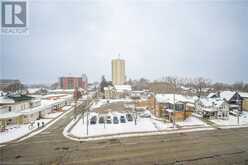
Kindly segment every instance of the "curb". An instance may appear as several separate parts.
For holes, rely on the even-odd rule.
[[[47,122],[45,126],[44,124],[44,127],[37,128],[26,134],[22,136],[7,142],[1,143],[0,142],[0,146],[3,145],[13,144],[14,142],[18,141],[27,136],[28,136],[33,133],[37,131],[39,131],[44,128],[55,120],[62,116],[63,115],[67,112],[71,110],[72,109],[73,109],[73,106],[71,106],[71,108],[69,108],[65,111],[59,115],[55,118],[54,118],[48,122]]]
[[[197,126],[199,127],[191,128],[179,128],[175,129],[171,128],[171,130],[168,130],[152,131],[134,132],[130,133],[120,133],[114,134],[102,135],[92,136],[84,137],[80,137],[73,135],[69,132],[67,132],[68,134],[64,136],[72,140],[83,141],[87,141],[91,140],[95,138],[97,141],[97,138],[102,139],[110,139],[117,138],[114,136],[119,136],[119,138],[129,136],[133,137],[142,136],[148,136],[162,134],[180,133],[180,131],[186,131],[190,130],[193,131],[195,130],[204,128],[208,130],[209,129],[214,130],[215,128],[203,126]]]

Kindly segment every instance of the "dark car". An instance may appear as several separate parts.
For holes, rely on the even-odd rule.
[[[119,122],[118,117],[116,116],[113,117],[113,122],[114,124],[118,124]]]
[[[133,118],[131,114],[126,114],[127,121],[133,121]]]
[[[126,121],[125,116],[120,116],[120,123],[126,123]]]
[[[99,124],[104,124],[105,122],[105,120],[103,116],[102,115],[99,119]]]
[[[96,124],[97,120],[97,118],[98,117],[94,116],[90,119],[90,124]]]
[[[111,124],[112,122],[111,116],[107,116],[107,124]]]

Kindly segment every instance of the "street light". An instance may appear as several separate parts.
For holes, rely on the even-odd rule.
[[[135,125],[137,125],[137,116],[136,105],[136,101],[134,105],[135,115]]]
[[[175,92],[174,90],[173,97],[173,128],[177,127],[176,126],[175,121]]]

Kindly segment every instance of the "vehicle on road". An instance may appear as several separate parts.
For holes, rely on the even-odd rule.
[[[126,114],[127,121],[133,121],[133,118],[131,114]]]
[[[104,124],[105,122],[104,116],[101,116],[99,119],[99,124]]]
[[[117,116],[114,116],[113,119],[113,124],[119,124],[119,121]]]
[[[91,117],[90,122],[90,124],[96,124],[97,120],[97,118],[98,117],[95,116]]]
[[[120,116],[120,123],[126,123],[126,121],[125,116]]]

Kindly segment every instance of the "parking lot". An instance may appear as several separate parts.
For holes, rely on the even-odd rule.
[[[85,114],[84,118],[80,119],[73,129],[71,130],[71,134],[77,137],[97,136],[115,134],[127,133],[138,132],[143,132],[156,131],[169,128],[169,127],[173,127],[171,123],[165,123],[161,121],[158,121],[142,114],[125,112],[114,112],[102,113],[90,112],[87,117],[87,114]],[[87,118],[88,118],[89,123],[88,121],[88,127],[87,124]]]

